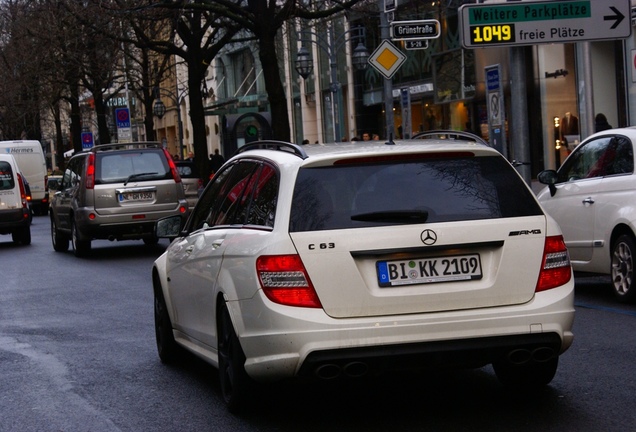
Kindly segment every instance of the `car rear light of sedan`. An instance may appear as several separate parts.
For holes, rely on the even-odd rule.
[[[299,255],[273,255],[271,256],[262,256],[257,259],[256,268],[261,286],[266,296],[273,302],[284,305],[290,306],[314,308],[321,308],[322,306]]]
[[[559,236],[554,236],[546,237],[541,270],[536,287],[535,292],[545,291],[562,285],[570,281],[572,274],[568,251],[563,238],[560,234]]]

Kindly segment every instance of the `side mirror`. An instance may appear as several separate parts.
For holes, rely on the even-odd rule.
[[[544,170],[539,173],[537,177],[540,183],[548,185],[550,192],[551,196],[554,196],[557,190],[555,185],[557,181],[558,175],[555,170]]]
[[[181,232],[182,224],[182,217],[177,215],[163,218],[158,220],[155,225],[155,233],[158,238],[166,238],[173,239],[179,237]]]

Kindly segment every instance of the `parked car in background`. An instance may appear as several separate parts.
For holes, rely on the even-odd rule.
[[[76,256],[84,256],[90,251],[92,239],[125,240],[142,240],[147,244],[155,244],[158,240],[154,233],[154,222],[160,218],[173,215],[184,219],[189,211],[180,177],[171,157],[158,143],[135,142],[131,143],[98,145],[87,151],[74,154],[67,164],[59,187],[52,200],[50,216],[52,241],[55,251],[67,251],[71,241]]]
[[[548,186],[538,193],[538,199],[546,210],[561,226],[575,271],[610,275],[616,297],[621,303],[636,300],[635,270],[636,260],[636,176],[634,172],[634,144],[636,140],[636,128],[608,129],[592,135],[576,147],[558,170],[547,170],[540,173],[537,178]]]
[[[27,188],[24,177],[21,173],[14,157],[10,154],[4,154],[0,153],[0,234],[6,235],[11,234],[13,242],[27,245],[31,243],[31,233],[30,229],[31,219],[31,210],[27,198]]]
[[[44,215],[48,213],[49,203],[49,199],[46,186],[47,178],[47,174],[46,163],[42,146],[40,142],[36,140],[15,140],[13,141],[0,141],[0,153],[4,153],[13,155],[23,176],[28,183],[31,193],[30,204],[35,214]]]
[[[253,383],[300,377],[329,380],[341,377],[356,378],[389,370],[446,367],[481,367],[492,363],[499,379],[506,385],[528,387],[547,385],[556,373],[559,357],[572,343],[574,281],[568,255],[559,227],[544,211],[516,170],[495,150],[474,141],[429,139],[394,142],[392,146],[379,141],[302,146],[274,141],[248,143],[218,171],[205,190],[184,227],[179,216],[158,221],[157,235],[175,239],[152,268],[157,346],[162,362],[177,362],[183,347],[218,367],[222,394],[230,410],[239,410],[250,396]]]
[[[186,198],[191,209],[194,208],[198,200],[198,198],[203,189],[203,183],[196,173],[196,168],[193,161],[182,161],[180,160],[175,162],[178,171],[181,177]]]
[[[62,175],[49,175],[47,179],[47,183],[46,187],[48,191],[49,200],[49,204],[51,202],[54,195],[57,191],[59,188],[62,179]]]

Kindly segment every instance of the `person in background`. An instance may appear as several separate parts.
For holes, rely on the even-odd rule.
[[[190,161],[194,161],[194,154],[191,150],[189,153],[188,151],[188,158],[185,160]]]
[[[311,142],[307,139],[304,139],[302,142],[302,145],[307,145]]]
[[[362,140],[365,141],[371,140],[370,134],[368,132],[364,132],[362,136]]]
[[[372,137],[373,140],[379,140],[380,138],[378,134],[373,134]]]
[[[595,132],[598,132],[610,129],[612,129],[612,127],[608,122],[606,116],[602,113],[598,113],[595,118]]]
[[[219,154],[219,149],[215,149],[213,154],[210,155],[210,170],[212,174],[216,173],[221,166],[225,163],[225,160],[223,156]]]

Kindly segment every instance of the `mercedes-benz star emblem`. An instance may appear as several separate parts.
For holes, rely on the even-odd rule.
[[[427,229],[428,230],[424,230],[421,234],[421,238],[422,242],[426,245],[432,245],[436,243],[437,239],[437,235],[433,230]]]

